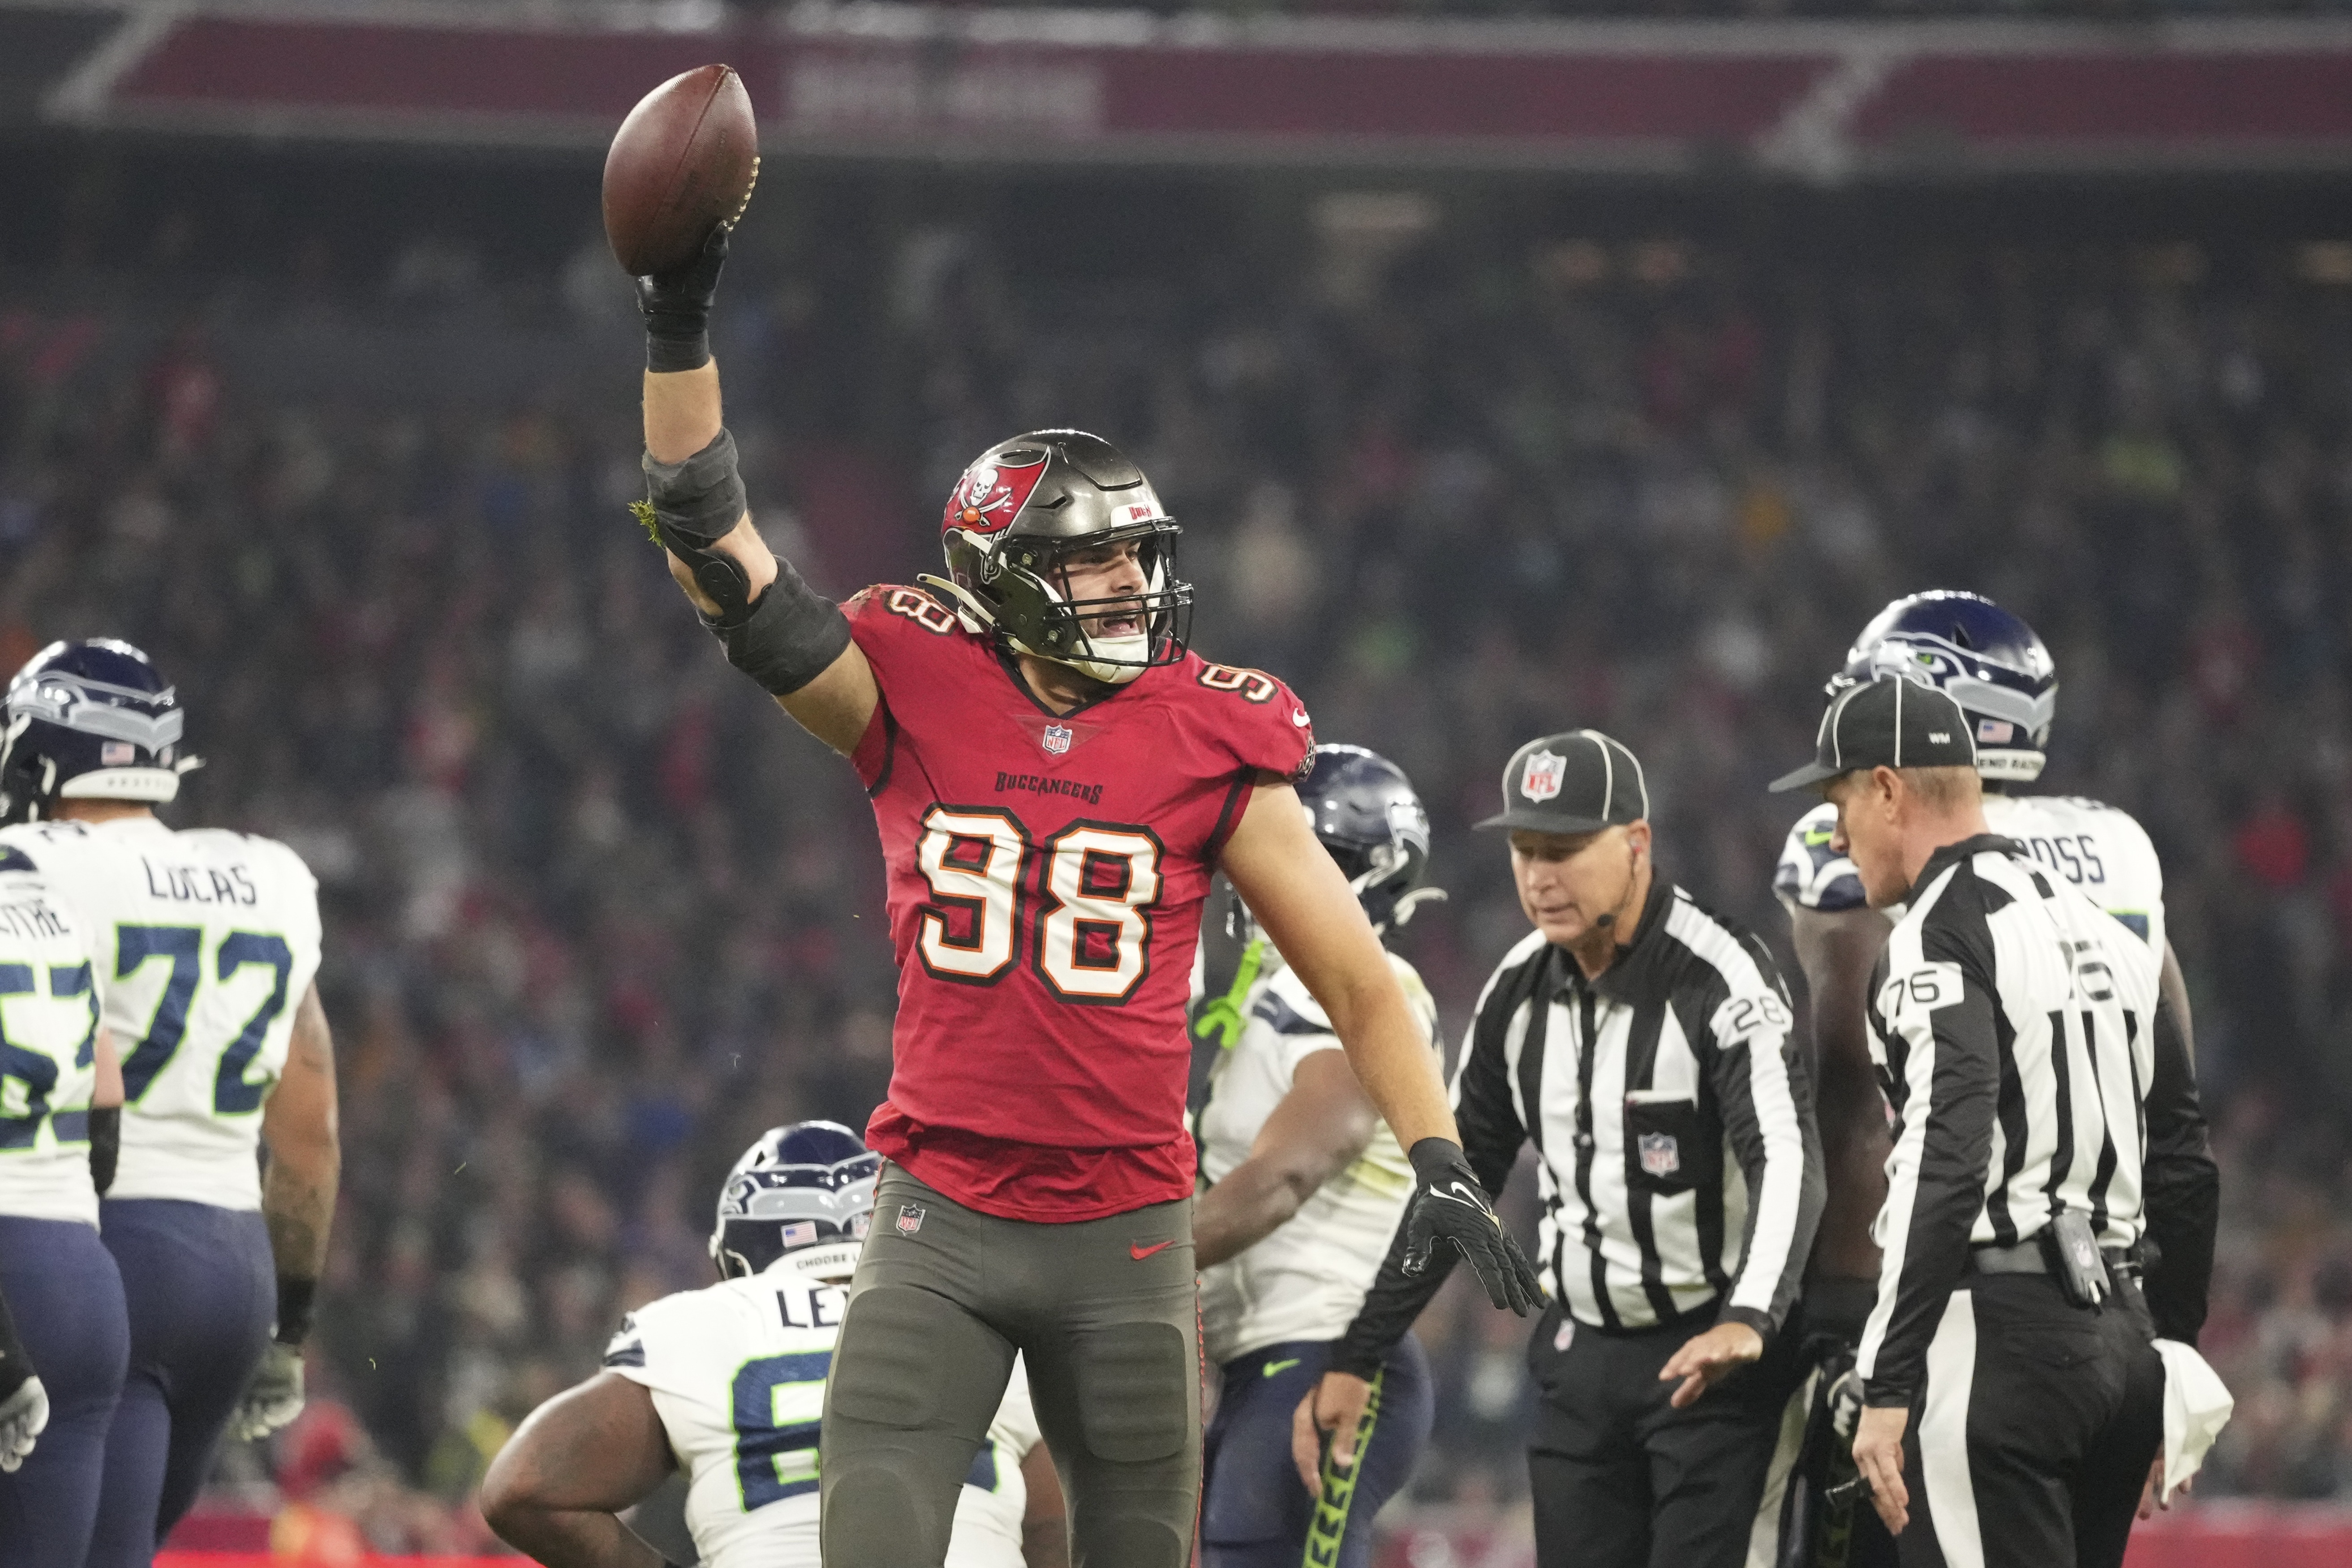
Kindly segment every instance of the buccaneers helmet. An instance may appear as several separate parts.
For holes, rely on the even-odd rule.
[[[1082,431],[1060,429],[1030,432],[989,448],[967,468],[950,496],[941,524],[949,582],[927,576],[921,580],[949,594],[969,616],[1003,635],[1015,649],[1064,663],[1098,680],[1123,684],[1151,666],[1176,662],[1188,646],[1192,588],[1174,576],[1174,539],[1180,531],[1139,468],[1107,440]],[[1146,584],[1140,595],[1075,599],[1069,593],[1066,565],[1074,553],[1136,541]],[[1105,636],[1090,623],[1121,610],[1139,616],[1141,631],[1120,637]]]
[[[1893,601],[1866,626],[1849,651],[1844,669],[1826,688],[1832,697],[1847,685],[1893,675],[1943,690],[1955,700],[1970,722],[1980,775],[1990,783],[2031,782],[2042,773],[2058,698],[2054,663],[2041,639],[2025,622],[1979,594],[1936,589]]]

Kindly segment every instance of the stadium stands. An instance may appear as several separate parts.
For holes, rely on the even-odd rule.
[[[1572,721],[1611,728],[1647,759],[1670,873],[1778,941],[1768,879],[1792,807],[1761,784],[1810,741],[1822,679],[1885,598],[1930,583],[1981,588],[2034,620],[2057,654],[2063,687],[2050,785],[2130,807],[2163,851],[2226,1171],[2222,1263],[2206,1348],[2241,1399],[2205,1490],[2278,1498],[2352,1498],[2352,1223],[2343,1132],[2352,1104],[2352,658],[2342,612],[2352,572],[2352,250],[2284,240],[1823,243],[1528,235],[1495,204],[1383,193],[1324,198],[1277,261],[1213,200],[1171,187],[1147,222],[1081,184],[1018,184],[928,221],[919,197],[776,184],[728,292],[720,349],[761,525],[832,592],[927,567],[937,497],[975,450],[1046,421],[1101,426],[1138,452],[1184,522],[1203,650],[1290,678],[1327,737],[1374,744],[1411,770],[1438,820],[1437,879],[1455,894],[1412,926],[1411,950],[1458,1024],[1487,964],[1522,927],[1495,846],[1467,833],[1515,740]],[[861,1120],[887,1079],[892,974],[864,806],[851,775],[724,668],[620,508],[636,489],[633,327],[622,283],[593,247],[560,266],[532,235],[309,233],[257,250],[173,237],[167,205],[90,224],[104,267],[16,263],[0,312],[0,664],[54,637],[117,632],[144,642],[186,693],[201,772],[178,815],[287,837],[320,871],[330,921],[325,990],[344,1061],[346,1182],[312,1414],[273,1455],[298,1524],[434,1551],[480,1544],[463,1500],[512,1420],[589,1366],[626,1306],[705,1279],[701,1237],[715,1177],[758,1128],[801,1115]],[[1440,1445],[1416,1495],[1475,1509],[1522,1487],[1514,1423],[1525,1397],[1517,1324],[1449,1304],[1423,1326],[1445,1377]],[[222,1492],[266,1485],[257,1456],[238,1454]],[[1194,229],[1181,268],[1157,236]]]

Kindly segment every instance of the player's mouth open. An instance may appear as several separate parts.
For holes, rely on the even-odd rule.
[[[1109,637],[1124,637],[1142,636],[1146,629],[1144,617],[1139,610],[1108,614],[1097,618],[1095,626],[1096,635]]]

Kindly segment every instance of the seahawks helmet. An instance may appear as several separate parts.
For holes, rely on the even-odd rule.
[[[2053,662],[2042,640],[2024,621],[1979,595],[1937,589],[1893,601],[1866,626],[1849,651],[1844,669],[1828,684],[1830,693],[1889,674],[1943,690],[1958,703],[1970,722],[1980,777],[1992,783],[2030,782],[2041,774],[2056,706],[2057,686]]]
[[[78,642],[56,641],[34,656],[13,678],[0,704],[0,822],[33,821],[49,813],[59,797],[160,803],[175,799],[182,774],[201,763],[181,752],[184,719],[175,693],[142,650],[120,639],[101,638]]]
[[[853,1272],[869,1226],[881,1160],[851,1130],[829,1121],[809,1121],[768,1130],[739,1158],[722,1187],[709,1252],[724,1278],[742,1278],[761,1272],[790,1254],[803,1272],[819,1277],[845,1277]]]
[[[1423,886],[1430,854],[1430,826],[1425,809],[1409,779],[1399,766],[1364,747],[1325,743],[1311,752],[1307,773],[1295,787],[1316,834],[1347,877],[1375,931],[1383,935],[1406,924],[1420,903],[1446,898],[1443,889]],[[1260,934],[1245,908],[1236,897],[1229,924],[1230,933],[1246,942]]]
[[[1118,684],[1133,679],[1146,668],[1181,659],[1189,641],[1192,586],[1174,577],[1174,539],[1180,531],[1140,469],[1103,437],[1064,428],[1028,433],[989,448],[966,469],[950,496],[942,520],[942,542],[950,579],[921,578],[954,599],[971,618],[1002,635],[1015,649],[1064,663],[1095,679]],[[1074,600],[1069,593],[1066,565],[1072,553],[1136,541],[1147,584],[1140,595]],[[1088,619],[1122,606],[1139,610],[1142,630],[1113,637],[1087,628]]]

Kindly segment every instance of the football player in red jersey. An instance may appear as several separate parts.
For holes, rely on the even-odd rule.
[[[649,335],[644,407],[649,498],[639,512],[669,553],[671,570],[735,662],[812,733],[851,759],[872,797],[888,873],[888,920],[901,971],[893,1079],[868,1140],[888,1160],[834,1367],[820,1443],[824,1555],[830,1568],[904,1568],[941,1563],[959,1487],[1022,1350],[1043,1429],[1065,1472],[1076,1562],[1084,1568],[1179,1568],[1190,1559],[1200,1469],[1202,1382],[1191,1225],[1194,1152],[1184,1125],[1188,971],[1211,875],[1221,868],[1327,1012],[1360,1081],[1411,1154],[1419,1178],[1411,1220],[1424,1257],[1441,1240],[1462,1247],[1498,1306],[1527,1311],[1541,1289],[1469,1170],[1423,1034],[1357,902],[1288,786],[1313,748],[1307,712],[1275,678],[1206,662],[1186,647],[1191,589],[1173,576],[1174,526],[1140,471],[1102,438],[1070,430],[1038,431],[992,447],[959,480],[942,521],[949,577],[868,589],[836,609],[772,553],[751,524],[706,328],[727,243],[723,229],[687,268],[638,280]]]

